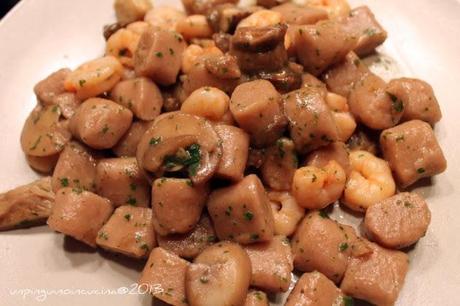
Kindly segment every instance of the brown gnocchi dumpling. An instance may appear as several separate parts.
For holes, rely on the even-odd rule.
[[[129,205],[143,207],[148,207],[150,200],[150,186],[144,175],[140,170],[134,157],[129,158],[111,158],[99,160],[96,169],[95,184],[97,193],[102,196],[110,200],[114,206]]]
[[[117,208],[104,226],[99,231],[96,241],[97,245],[103,248],[116,253],[120,253],[130,257],[139,258],[147,257],[150,252],[156,244],[155,235],[151,221],[152,217],[151,208],[137,207],[124,205]]]
[[[78,138],[84,143],[94,149],[108,149],[113,147],[121,138],[129,128],[132,122],[133,115],[130,110],[110,100],[99,98],[90,98],[81,104],[74,115],[70,120],[70,129],[73,135]]]
[[[185,277],[189,262],[170,252],[158,247],[152,250],[138,282],[140,290],[151,293],[155,297],[171,305],[184,306],[188,305],[185,293]]]
[[[95,194],[78,188],[73,188],[67,187],[59,190],[56,194],[55,203],[51,214],[47,222],[50,228],[56,231],[72,237],[92,247],[96,247],[96,240],[99,231],[113,212],[113,207],[110,201]]]
[[[214,190],[210,195],[207,205],[208,211],[213,221],[217,235],[220,240],[232,240],[244,244],[271,240],[274,232],[274,223],[269,201],[262,183],[256,175],[249,175],[239,182],[229,187]]]

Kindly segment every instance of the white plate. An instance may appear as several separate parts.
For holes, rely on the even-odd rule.
[[[399,66],[388,73],[384,67],[376,68],[388,76],[402,75],[418,77],[431,83],[440,102],[444,117],[436,127],[436,133],[448,160],[448,171],[434,178],[431,186],[416,189],[428,199],[432,212],[432,223],[427,234],[410,253],[411,260],[410,269],[397,305],[460,305],[460,203],[460,195],[455,186],[460,183],[459,135],[460,131],[460,3],[456,0],[405,0],[370,1],[354,0],[353,5],[367,2],[389,33],[389,38],[381,50],[397,61]],[[79,64],[102,54],[104,46],[102,26],[115,20],[111,0],[39,0],[24,0],[0,22],[0,130],[3,134],[0,149],[0,190],[6,190],[28,182],[37,177],[28,167],[19,146],[19,137],[23,122],[35,103],[32,86],[51,72],[63,66],[74,68]],[[134,294],[115,294],[117,288],[133,286],[143,265],[121,257],[115,257],[99,251],[92,251],[42,227],[26,230],[19,230],[0,233],[0,300],[2,305],[152,305],[151,297]],[[345,222],[355,221],[335,209],[335,216]],[[164,0],[155,3],[175,3],[179,2]],[[102,290],[99,293],[81,290]]]

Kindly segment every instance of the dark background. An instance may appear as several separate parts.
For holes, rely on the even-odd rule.
[[[20,1],[18,0],[0,0],[0,19],[18,2]]]

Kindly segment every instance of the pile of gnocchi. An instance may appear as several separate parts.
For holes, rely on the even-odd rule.
[[[45,177],[0,195],[0,231],[46,224],[52,229],[92,247],[147,261],[138,282],[157,299],[171,305],[212,306],[269,306],[269,299],[281,294],[285,306],[350,306],[356,298],[377,305],[394,305],[402,288],[410,261],[405,251],[425,235],[432,215],[424,198],[411,191],[417,181],[442,173],[447,164],[432,127],[441,119],[440,107],[431,86],[422,80],[401,77],[387,82],[371,71],[362,60],[386,40],[387,34],[366,5],[352,9],[345,0],[324,1],[306,0],[302,5],[283,0],[258,0],[254,5],[238,6],[238,0],[182,0],[184,11],[168,6],[153,6],[149,0],[116,0],[114,6],[118,22],[105,27],[106,53],[73,69],[63,68],[42,79],[34,88],[38,103],[25,122],[20,140],[28,165]],[[334,203],[364,219],[359,229],[333,220],[329,212]]]

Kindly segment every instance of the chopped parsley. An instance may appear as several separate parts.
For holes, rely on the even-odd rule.
[[[244,213],[244,217],[246,220],[251,221],[253,219],[254,215],[252,212],[248,211]]]
[[[282,139],[279,139],[276,141],[276,145],[278,149],[279,156],[282,158],[285,156],[284,145],[284,143]]]
[[[64,177],[65,178],[61,178],[60,181],[62,187],[67,187],[69,186],[69,182],[68,178]]]
[[[345,243],[341,243],[339,246],[339,250],[342,252],[348,249],[349,246],[348,243],[344,242]]]
[[[163,53],[161,52],[155,52],[155,56],[159,58],[163,58]]]
[[[40,142],[42,138],[42,136],[40,135],[35,142],[30,148],[30,150],[35,150]]]
[[[232,211],[232,207],[230,206],[229,205],[225,211],[225,215],[230,216]]]
[[[417,173],[421,174],[425,173],[425,169],[423,168],[418,168],[417,171]]]
[[[82,79],[78,81],[80,82],[79,83],[80,87],[83,87],[86,82],[86,80]]]
[[[319,213],[320,217],[327,219],[326,218],[328,219],[329,217],[328,213],[324,210],[320,210]]]
[[[104,135],[105,134],[108,132],[109,128],[106,124],[102,129],[101,131]]]
[[[317,180],[317,176],[314,174],[312,174],[312,180],[311,181],[312,183],[316,181]]]
[[[150,145],[154,146],[160,143],[161,141],[161,137],[153,137],[155,138],[151,138],[149,142]]]
[[[404,109],[404,105],[402,101],[396,96],[388,92],[387,92],[392,102],[393,109],[397,112],[402,112]]]
[[[130,205],[134,206],[138,203],[137,202],[136,198],[135,198],[131,196],[129,196],[127,201],[126,203]]]
[[[127,221],[130,221],[132,217],[132,215],[130,214],[125,214],[124,217]]]
[[[108,240],[108,234],[106,232],[102,231],[100,231],[98,237],[101,239]]]
[[[348,296],[344,296],[343,299],[343,305],[346,306],[354,306],[354,299],[352,297]]]
[[[371,28],[368,28],[364,30],[363,33],[364,34],[370,37],[375,35],[376,34],[376,30]]]
[[[253,233],[255,234],[251,234],[250,239],[253,240],[258,240],[260,238],[259,234]]]
[[[137,189],[137,185],[134,183],[130,183],[130,188],[133,192],[134,191]]]
[[[164,158],[165,167],[168,169],[172,169],[178,166],[186,167],[188,172],[189,176],[195,176],[199,167],[201,159],[201,153],[199,144],[193,144],[184,150],[180,151],[174,155],[169,155]]]
[[[205,276],[201,276],[200,278],[200,282],[204,284],[209,282],[209,279],[206,277]]]
[[[171,56],[173,56],[175,52],[174,51],[172,48],[170,48],[168,49]]]

